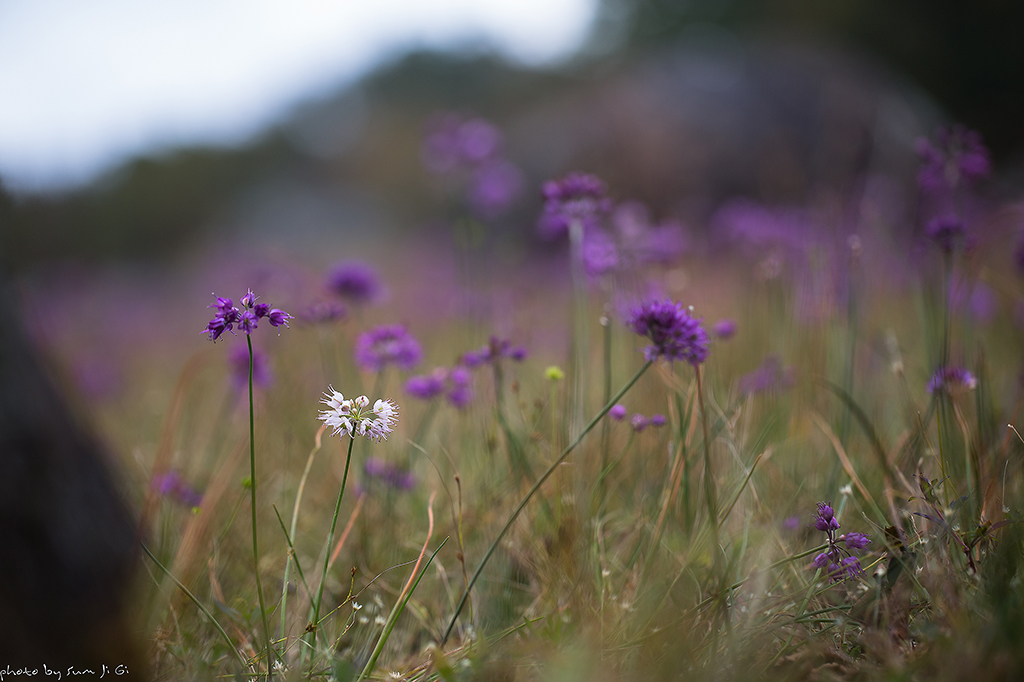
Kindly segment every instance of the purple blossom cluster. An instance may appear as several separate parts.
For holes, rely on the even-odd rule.
[[[182,476],[176,471],[170,471],[154,475],[151,483],[152,489],[162,496],[171,498],[185,506],[192,508],[199,507],[202,501],[202,495],[186,483]]]
[[[928,222],[925,230],[927,237],[933,241],[944,252],[948,254],[953,252],[959,244],[964,241],[966,233],[964,222],[955,215],[950,214],[934,218]]]
[[[443,394],[450,404],[460,409],[465,408],[473,399],[472,376],[468,368],[458,365],[450,369],[442,367],[436,368],[431,374],[413,376],[405,383],[405,392],[414,397],[423,400],[430,400]]]
[[[737,329],[737,325],[734,319],[728,318],[724,318],[717,321],[712,327],[713,333],[721,340],[727,340],[735,336]]]
[[[928,392],[933,394],[942,392],[955,393],[975,388],[977,382],[975,377],[963,367],[947,366],[939,369],[934,373],[927,386]]]
[[[367,263],[360,261],[346,261],[333,266],[327,276],[327,286],[330,291],[353,304],[359,305],[372,303],[380,299],[383,293],[383,286],[375,269]]]
[[[706,361],[709,350],[710,339],[701,324],[702,320],[691,317],[681,304],[673,303],[669,300],[655,300],[641,303],[631,309],[626,323],[634,332],[651,340],[653,345],[645,347],[644,354],[649,361],[663,356],[670,361],[679,360],[688,362],[696,367]]]
[[[470,207],[482,218],[495,218],[507,211],[522,192],[524,181],[520,168],[503,156],[503,135],[495,125],[481,118],[465,118],[453,112],[437,115],[430,123],[421,148],[421,155],[424,165],[432,174],[459,179],[465,186],[465,198]]]
[[[690,248],[684,226],[678,221],[670,220],[657,224],[652,224],[647,207],[640,202],[630,201],[617,206],[611,216],[611,221],[623,250],[630,260],[638,265],[654,264],[669,265],[678,260]]]
[[[264,303],[255,303],[258,299],[250,288],[240,301],[241,310],[233,305],[232,298],[217,297],[217,302],[207,307],[216,308],[216,314],[201,333],[208,334],[210,340],[216,341],[225,331],[230,331],[233,335],[232,327],[237,324],[239,330],[249,335],[258,327],[258,321],[265,318],[274,327],[289,326],[287,322],[292,316],[279,309],[271,309],[269,305]]]
[[[400,491],[409,491],[415,488],[417,480],[412,472],[392,463],[388,463],[379,458],[371,457],[364,463],[364,474],[367,479],[380,481],[392,489]]]
[[[494,364],[504,358],[510,359],[517,362],[521,362],[526,359],[528,352],[523,346],[513,346],[510,340],[500,338],[496,336],[491,336],[488,343],[476,350],[472,350],[464,353],[460,360],[460,364],[469,368],[475,368],[487,364]]]
[[[837,536],[836,533],[840,525],[830,504],[821,501],[817,506],[817,513],[811,525],[818,530],[827,534],[827,550],[814,557],[813,566],[818,569],[824,569],[831,582],[840,582],[848,578],[855,578],[863,573],[859,558],[853,556],[850,550],[863,550],[870,542],[870,535],[854,532]],[[842,542],[846,547],[839,546]]]
[[[744,394],[769,393],[779,392],[790,388],[793,384],[793,367],[783,367],[779,358],[774,355],[768,355],[758,368],[740,378],[738,384],[740,392]]]
[[[649,417],[639,413],[634,413],[630,420],[630,424],[635,432],[640,432],[649,427],[659,428],[665,425],[667,421],[663,414],[655,414]],[[615,421],[623,421],[626,417],[628,411],[626,407],[620,404],[616,404],[608,411],[608,416]]]
[[[600,229],[600,221],[612,208],[611,200],[607,196],[607,189],[605,183],[595,176],[581,173],[572,173],[558,181],[548,181],[543,185],[542,192],[545,202],[545,206],[537,227],[545,239],[554,239],[568,232],[571,225],[578,224],[586,231]]]
[[[938,129],[934,141],[924,138],[919,139],[917,143],[917,152],[923,162],[918,175],[918,185],[924,191],[934,193],[950,192],[961,185],[970,183],[987,176],[991,169],[990,155],[978,132],[970,130],[961,125],[957,125],[950,128],[945,127]]]
[[[407,370],[418,364],[422,357],[422,350],[418,341],[401,325],[382,325],[362,334],[357,339],[355,350],[355,359],[364,370],[379,371],[392,364]]]

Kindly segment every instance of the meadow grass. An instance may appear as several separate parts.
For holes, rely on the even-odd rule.
[[[245,411],[213,366],[222,348],[201,348],[179,373],[149,466],[155,471],[173,467],[205,485],[201,503],[192,510],[150,490],[144,517],[153,560],[136,589],[156,679],[383,679],[436,680],[1019,679],[1024,673],[1024,616],[1020,579],[1024,534],[1020,526],[1023,439],[1011,428],[1020,413],[1020,335],[1005,312],[984,326],[948,301],[951,275],[996,289],[1002,311],[1020,298],[1020,285],[994,239],[969,252],[933,249],[898,275],[868,260],[861,242],[840,242],[839,256],[850,259],[841,296],[820,286],[836,266],[812,257],[801,275],[766,249],[751,259],[735,251],[643,271],[705,322],[735,317],[738,334],[713,340],[706,361],[644,360],[649,341],[627,327],[616,297],[630,286],[565,280],[561,291],[526,297],[515,309],[516,320],[562,321],[565,354],[554,343],[524,359],[496,340],[477,353],[490,356],[472,371],[473,398],[460,408],[445,400],[452,375],[439,372],[436,397],[416,400],[404,387],[411,372],[391,365],[367,372],[352,359],[357,337],[378,322],[394,322],[386,306],[366,309],[334,327],[294,327],[274,344],[275,381],[256,394],[254,423],[260,499],[243,486],[248,431]],[[318,400],[329,383],[349,397],[390,398],[399,404],[400,420],[386,442],[339,438],[317,423]],[[482,342],[489,332],[466,318],[423,315],[416,329],[430,362],[445,365]],[[261,613],[251,552],[254,537],[240,520],[251,512],[259,527],[258,569],[267,608]],[[953,358],[971,371],[929,391],[929,380]],[[828,501],[840,526],[834,534],[816,528],[817,503]],[[838,536],[870,534],[870,545],[852,552]],[[641,418],[616,420],[606,413],[617,403]],[[842,556],[860,568],[836,571]],[[895,241],[881,240],[883,251],[899,251]]]

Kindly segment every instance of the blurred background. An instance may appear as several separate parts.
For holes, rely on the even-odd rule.
[[[474,241],[492,244],[486,252],[512,269],[530,261],[544,244],[537,231],[541,182],[577,169],[605,178],[618,201],[642,200],[654,215],[681,221],[692,234],[714,236],[716,210],[737,197],[775,206],[807,206],[843,221],[869,196],[893,231],[916,230],[916,140],[953,121],[978,130],[992,152],[997,178],[983,189],[998,200],[1012,198],[1021,177],[1024,109],[1024,44],[1014,30],[1024,19],[1024,6],[1007,0],[911,2],[576,0],[353,4],[323,2],[189,2],[141,5],[120,0],[82,4],[47,0],[0,4],[0,250],[40,337],[68,341],[69,372],[88,395],[113,392],[130,368],[113,347],[162,341],[181,358],[198,349],[208,294],[262,284],[293,309],[310,303],[297,293],[343,257],[365,258],[380,266],[430,249],[445,254]],[[478,117],[494,123],[502,165],[478,182],[468,203],[486,218],[463,230],[451,220],[458,182],[424,140]],[[456,266],[442,256],[434,274]]]

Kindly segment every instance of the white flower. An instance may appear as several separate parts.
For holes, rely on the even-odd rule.
[[[354,399],[345,399],[341,393],[329,386],[329,393],[325,393],[325,399],[320,401],[329,408],[320,412],[318,418],[324,422],[326,426],[331,427],[334,435],[348,435],[351,439],[357,435],[366,437],[377,442],[387,439],[398,420],[398,406],[390,400],[377,399],[372,409],[368,409],[370,402],[366,396],[360,396]]]

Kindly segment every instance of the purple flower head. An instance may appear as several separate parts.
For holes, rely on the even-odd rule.
[[[325,324],[344,319],[347,312],[345,308],[342,304],[335,302],[315,302],[308,307],[300,316],[301,321],[307,324]]]
[[[456,113],[446,113],[435,116],[428,126],[428,130],[421,148],[421,157],[424,164],[430,172],[445,175],[476,166],[499,155],[502,144],[502,134],[494,125],[481,118],[465,119]]]
[[[863,573],[860,561],[857,557],[850,556],[844,559],[840,563],[840,568],[845,575],[840,575],[839,579],[846,577],[854,578]]]
[[[660,301],[654,300],[632,307],[626,324],[635,332],[652,340],[653,344],[644,349],[645,357],[650,361],[662,356],[670,361],[682,360],[696,366],[706,361],[710,340],[699,319],[693,318],[684,310],[681,304],[675,304],[668,300]]]
[[[250,335],[257,328],[259,318],[268,317],[271,324],[276,327],[281,324],[287,325],[285,320],[292,319],[290,315],[278,309],[270,310],[269,305],[255,302],[259,298],[250,290],[239,300],[243,307],[241,311],[232,305],[232,300],[228,298],[217,297],[217,302],[208,306],[216,309],[216,313],[202,333],[207,333],[210,339],[216,341],[224,331],[232,331],[232,326],[237,324],[240,331]]]
[[[407,491],[413,489],[416,483],[415,476],[410,472],[402,469],[379,458],[370,457],[364,465],[364,475],[370,479],[381,479],[387,486],[400,491]]]
[[[355,350],[355,360],[365,370],[380,371],[390,364],[394,364],[404,369],[410,369],[420,362],[422,354],[419,342],[401,325],[383,325],[364,333],[358,337]]]
[[[438,368],[429,375],[419,375],[411,377],[405,384],[405,392],[414,397],[424,400],[428,400],[443,394],[445,387],[445,382],[448,372],[443,368]]]
[[[643,431],[649,424],[649,420],[643,414],[635,413],[631,419],[631,424],[634,431],[639,432]]]
[[[358,261],[350,261],[334,265],[328,276],[328,287],[331,291],[354,304],[365,304],[375,301],[380,295],[382,291],[382,286],[375,270],[368,264]]]
[[[828,553],[824,552],[817,555],[814,560],[812,565],[816,568],[823,568],[827,566],[830,558]]]
[[[817,512],[813,524],[816,529],[823,532],[829,532],[839,528],[839,524],[834,515],[834,511],[830,504],[823,502],[819,502],[817,506]]]
[[[844,541],[848,549],[864,549],[871,541],[869,535],[857,532],[852,532],[840,536],[840,539]]]
[[[228,361],[230,366],[233,385],[238,389],[246,387],[248,383],[249,369],[249,355],[247,346],[235,345],[228,355]],[[253,363],[252,371],[253,385],[257,387],[265,387],[270,384],[272,378],[266,357],[263,353],[253,347]]]
[[[963,221],[953,215],[933,218],[926,227],[926,234],[933,241],[946,253],[952,253],[958,244],[964,240],[965,234],[965,227]]]
[[[170,471],[165,473],[155,475],[152,480],[152,489],[164,497],[171,497],[183,505],[192,508],[200,506],[203,496],[189,486],[177,471]]]
[[[466,407],[473,399],[473,390],[471,386],[472,376],[470,372],[467,368],[460,366],[455,366],[447,373],[446,392],[446,397],[450,404],[457,408],[462,409]]]
[[[927,138],[918,139],[917,151],[923,163],[918,175],[918,183],[922,190],[930,192],[939,192],[953,190],[962,183],[969,183],[988,175],[991,169],[989,152],[982,142],[980,134],[959,125],[950,128],[940,128],[937,132],[934,144]]]
[[[734,319],[728,318],[723,318],[715,323],[712,328],[713,333],[721,340],[727,340],[732,338],[735,334],[737,330],[737,325]]]
[[[578,223],[585,229],[597,228],[601,217],[611,209],[611,201],[606,197],[606,185],[595,176],[572,172],[560,181],[547,181],[541,190],[546,204],[538,225],[541,235],[548,239],[554,239],[569,230],[570,225]]]
[[[665,425],[667,421],[664,415],[659,414],[655,414],[651,416],[650,421],[652,427],[659,428]]]
[[[739,381],[739,391],[745,394],[752,394],[766,392],[774,393],[788,388],[793,384],[792,368],[788,367],[784,368],[777,356],[769,355],[763,362],[761,366],[752,372],[741,377]]]
[[[528,352],[523,346],[512,346],[508,339],[502,339],[496,336],[491,336],[487,345],[475,350],[464,353],[460,360],[460,364],[469,368],[475,368],[487,363],[493,364],[505,357],[517,362],[521,362],[526,359]]]
[[[367,476],[372,478],[381,477],[385,475],[388,469],[388,465],[383,459],[376,457],[369,457],[364,464],[364,474]]]
[[[933,375],[927,387],[928,392],[933,394],[938,392],[945,391],[951,393],[959,392],[972,389],[976,386],[976,379],[969,371],[962,367],[947,366],[939,369]]]
[[[480,167],[474,173],[467,191],[467,198],[470,205],[481,216],[487,218],[497,217],[507,210],[522,192],[524,182],[522,173],[516,165],[506,160],[495,160]]]
[[[614,243],[601,228],[595,227],[585,231],[582,249],[582,258],[585,272],[589,277],[596,278],[614,270],[619,264],[618,252]]]
[[[608,413],[609,417],[616,421],[620,421],[625,418],[627,412],[627,408],[621,404],[617,404],[611,408]]]
[[[278,327],[282,325],[289,329],[288,320],[294,317],[279,309],[271,309],[267,316],[269,322],[273,327]]]

